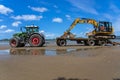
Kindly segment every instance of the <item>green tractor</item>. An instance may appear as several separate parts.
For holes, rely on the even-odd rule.
[[[39,27],[37,26],[31,25],[33,26],[27,26],[23,28],[21,28],[21,32],[19,33],[14,34],[12,39],[11,39],[9,43],[11,47],[23,47],[27,44],[28,44],[32,47],[42,47],[45,43],[45,38],[43,34],[39,33]]]

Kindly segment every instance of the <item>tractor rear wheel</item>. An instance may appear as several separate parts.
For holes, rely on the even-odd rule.
[[[44,43],[42,36],[38,34],[34,34],[30,36],[29,42],[30,46],[34,47],[38,47],[41,46],[39,47],[43,46],[43,41]]]
[[[9,43],[11,47],[20,47],[19,43],[19,39],[17,38],[12,38]]]

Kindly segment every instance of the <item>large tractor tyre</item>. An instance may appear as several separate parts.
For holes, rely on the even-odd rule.
[[[12,38],[9,43],[11,47],[20,47],[20,44],[18,43],[20,43],[18,38]]]
[[[67,44],[66,40],[60,40],[59,42],[59,46],[66,46],[66,42]]]
[[[43,41],[41,45],[42,46],[45,44],[45,40],[46,39],[42,38]]]
[[[95,41],[93,40],[88,40],[88,45],[90,46],[94,46],[95,45]]]
[[[57,46],[60,46],[60,39],[57,39],[56,42]]]
[[[38,34],[34,34],[30,36],[29,43],[31,47],[39,47],[43,46],[43,41],[44,43],[42,36]]]
[[[104,40],[100,40],[99,43],[100,46],[105,46],[106,45],[106,41]]]

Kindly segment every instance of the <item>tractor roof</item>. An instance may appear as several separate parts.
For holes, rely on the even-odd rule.
[[[30,26],[25,26],[30,28],[31,27],[36,27],[37,28],[39,26],[32,25]]]

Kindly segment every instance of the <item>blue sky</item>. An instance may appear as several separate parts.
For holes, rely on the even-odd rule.
[[[66,31],[74,20],[74,19],[79,18],[90,18],[94,19],[98,21],[100,20],[104,21],[108,21],[112,22],[115,30],[115,34],[118,35],[120,35],[120,0],[0,0],[0,39],[9,38],[11,38],[14,33],[20,32],[20,28],[21,26],[32,25],[32,24],[37,25],[40,27],[40,33],[41,31],[44,35],[45,33],[46,38],[54,38],[58,37],[63,34],[64,31]],[[76,34],[77,37],[85,37],[85,34],[93,29],[93,26],[89,24],[78,24],[71,32],[75,34]]]

